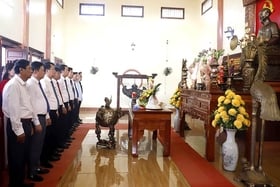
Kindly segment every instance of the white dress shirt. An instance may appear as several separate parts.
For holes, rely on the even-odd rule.
[[[69,93],[70,99],[70,100],[74,100],[75,97],[73,89],[73,85],[71,84],[70,79],[69,77],[64,78],[66,79],[66,81]]]
[[[62,96],[58,87],[58,83],[59,84],[57,80],[53,79],[52,80],[52,81],[54,84],[55,89],[58,96],[59,104],[59,105],[63,105],[64,103],[62,99]]]
[[[45,98],[39,86],[39,82],[36,78],[32,76],[31,78],[27,80],[26,85],[29,92],[30,97],[32,98],[31,101],[32,107],[33,105],[34,113],[36,113],[37,115],[40,114],[45,114],[48,119],[49,117],[47,109],[47,103]],[[44,91],[45,93],[45,90]]]
[[[79,81],[74,81],[75,85],[77,89],[78,100],[81,101],[83,100],[83,95],[81,85]]]
[[[65,84],[64,80],[66,79],[62,76],[61,77],[58,81],[61,93],[63,100],[64,103],[69,102],[69,97]]]
[[[21,120],[22,119],[32,118],[33,120],[34,125],[40,125],[37,114],[34,113],[33,105],[31,103],[31,98],[27,89],[26,84],[18,75],[15,75],[5,86],[3,90],[3,102],[2,109],[5,116],[11,120],[12,129],[17,136],[23,134],[24,132],[22,125]]]
[[[46,74],[43,79],[40,80],[41,83],[49,102],[50,106],[50,110],[57,110],[58,108],[59,103],[57,102],[56,95],[55,95],[56,93],[58,97],[60,95],[58,95],[59,93],[57,92],[55,93],[51,84],[52,81]],[[53,84],[57,84],[55,83],[53,82]]]

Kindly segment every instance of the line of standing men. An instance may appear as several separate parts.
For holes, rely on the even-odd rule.
[[[31,63],[25,59],[15,60],[14,68],[15,76],[8,81],[4,87],[2,96],[2,109],[6,119],[7,152],[9,176],[9,187],[34,186],[34,183],[25,183],[26,175],[29,180],[37,182],[42,181],[43,177],[39,174],[44,174],[49,172],[49,168],[53,167],[51,162],[59,160],[63,150],[68,148],[73,140],[71,136],[81,121],[79,117],[79,110],[82,99],[81,74],[73,72],[72,68],[68,67],[64,64],[58,65],[48,61],[44,62],[35,61]]]

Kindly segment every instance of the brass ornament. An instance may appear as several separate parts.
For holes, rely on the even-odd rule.
[[[232,50],[236,49],[236,48],[238,45],[238,39],[236,35],[234,35],[231,40],[230,43],[230,49]]]

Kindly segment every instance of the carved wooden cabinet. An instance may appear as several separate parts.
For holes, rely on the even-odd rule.
[[[182,100],[180,114],[181,119],[180,130],[180,134],[183,138],[184,134],[184,130],[185,114],[187,114],[194,118],[201,119],[204,123],[205,134],[206,142],[206,147],[205,156],[208,161],[215,161],[215,137],[216,129],[211,125],[212,119],[212,112],[216,109],[217,105],[217,101],[218,97],[224,94],[224,92],[218,89],[206,90],[182,89],[182,93],[181,94]],[[242,99],[246,102],[246,110],[250,115],[252,111],[252,104],[250,92],[236,91],[237,94],[241,95]],[[250,136],[246,136],[246,155],[249,155]]]

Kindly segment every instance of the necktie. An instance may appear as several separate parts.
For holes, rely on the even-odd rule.
[[[83,88],[80,80],[79,82],[81,89],[82,94],[83,92]]]
[[[55,89],[54,85],[52,81],[50,81],[53,89],[53,91],[55,95],[57,102],[58,107],[59,105],[59,100],[56,92]]]
[[[70,78],[70,81],[73,93],[74,93],[74,98],[76,98],[75,95],[76,97],[75,93],[75,90],[73,84],[73,82]]]
[[[58,80],[57,82],[56,80],[58,88],[60,96],[61,96],[62,100],[63,104],[64,103],[61,91],[59,84]]]
[[[69,100],[70,102],[70,96],[67,84],[66,79],[64,80],[67,92]]]
[[[74,81],[74,86],[77,96],[78,99],[79,95],[77,87]]]
[[[44,91],[43,90],[40,82],[39,81],[39,86],[44,97],[47,105],[47,112],[51,111],[50,110],[49,102],[48,101]]]

